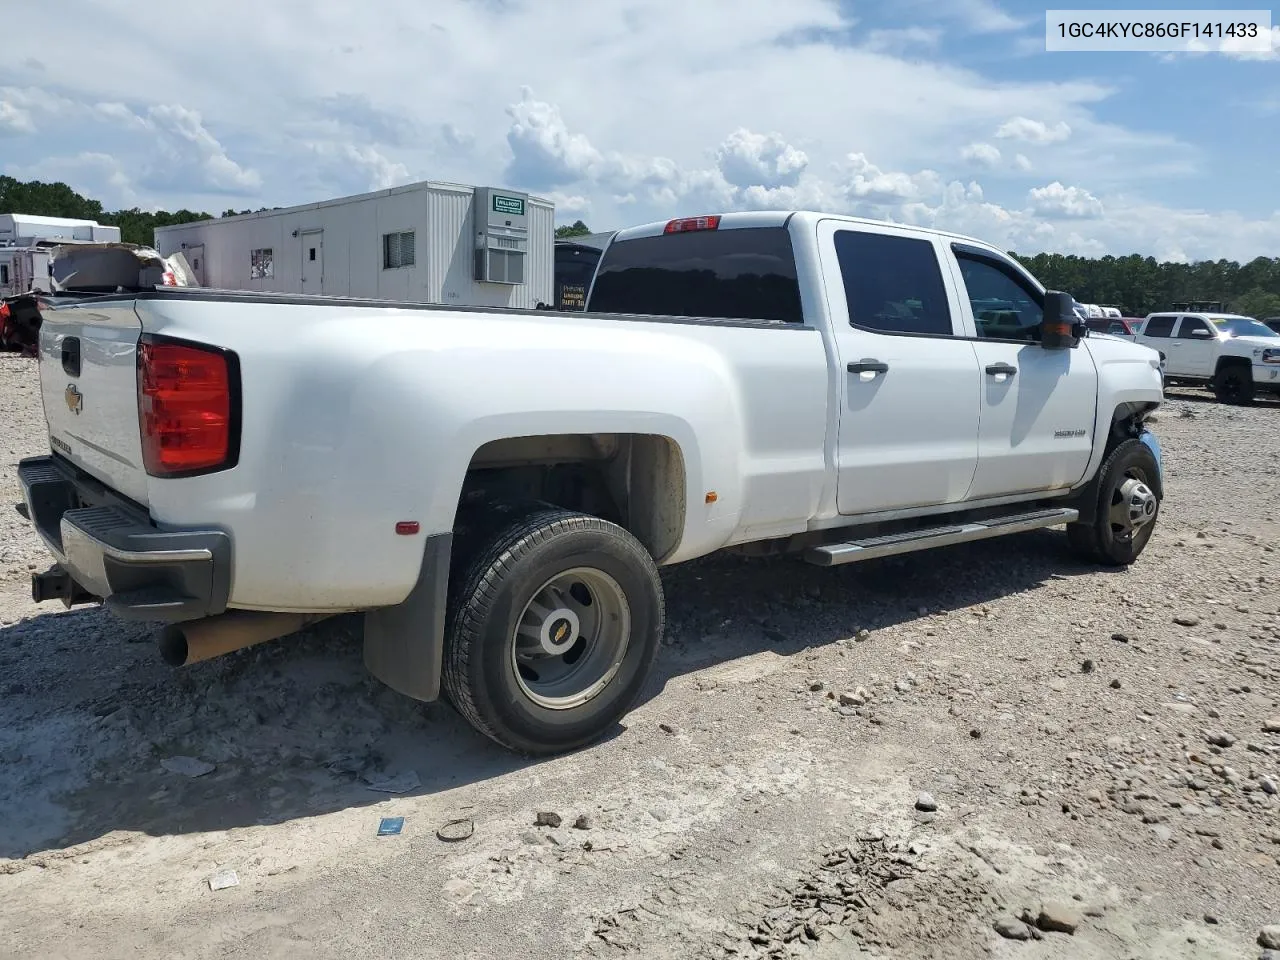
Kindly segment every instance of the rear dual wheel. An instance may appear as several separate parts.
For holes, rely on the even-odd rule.
[[[649,675],[660,644],[664,621],[664,599],[656,566],[644,547],[627,530],[595,517],[555,508],[534,507],[510,512],[505,523],[489,524],[491,530],[478,534],[456,580],[447,629],[442,684],[447,698],[475,728],[507,748],[530,754],[553,754],[586,745],[607,733],[636,701]]]

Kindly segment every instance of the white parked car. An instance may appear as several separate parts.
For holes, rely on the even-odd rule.
[[[604,250],[583,313],[524,311],[176,288],[74,298],[46,312],[40,336],[40,374],[52,453],[20,463],[27,511],[58,564],[32,581],[36,599],[101,600],[118,616],[169,623],[159,636],[166,660],[179,665],[294,631],[311,618],[362,610],[366,665],[389,686],[424,701],[444,694],[476,728],[511,749],[542,753],[579,747],[609,731],[642,690],[663,636],[664,600],[657,568],[725,549],[793,553],[824,567],[1063,524],[1076,553],[1102,565],[1132,564],[1152,536],[1163,491],[1158,444],[1143,422],[1163,400],[1155,351],[1113,337],[1086,338],[1067,294],[1049,292],[1000,249],[965,237],[846,217],[768,212],[681,219],[620,231]]]
[[[1168,312],[1149,314],[1136,338],[1137,342],[1157,350],[1165,360],[1165,373],[1168,380],[1208,385],[1220,401],[1237,404],[1251,403],[1258,390],[1280,391],[1280,334],[1253,318],[1233,314]]]

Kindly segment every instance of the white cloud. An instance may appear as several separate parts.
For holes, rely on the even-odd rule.
[[[558,107],[534,98],[531,90],[527,87],[522,90],[522,100],[506,108],[513,122],[506,136],[513,156],[510,173],[515,180],[542,188],[597,175],[602,165],[603,157],[590,143],[586,135],[570,133]]]
[[[28,112],[5,99],[0,101],[0,136],[26,134],[35,132],[35,127]]]
[[[1015,155],[1013,162],[1015,169],[1025,172],[1031,170],[1033,165],[1029,158],[1025,154],[1019,153]]]
[[[1031,189],[1028,194],[1028,200],[1032,211],[1043,216],[1071,218],[1097,218],[1102,216],[1104,211],[1101,201],[1087,190],[1076,186],[1065,186],[1057,180],[1045,186]]]
[[[1245,45],[1249,42],[1247,38],[1224,38],[1221,44],[1220,52],[1229,58],[1241,60],[1280,60],[1280,24],[1271,28],[1271,47],[1268,51],[1245,49]]]
[[[1002,139],[1014,139],[1036,144],[1045,144],[1064,141],[1071,136],[1071,127],[1064,121],[1059,121],[1051,126],[1043,122],[1022,116],[1017,116],[1003,123],[997,130],[995,136]]]
[[[257,190],[261,185],[261,178],[257,172],[244,168],[230,158],[219,141],[206,129],[199,113],[177,104],[164,104],[150,107],[147,119],[158,135],[159,143],[171,162],[187,166],[202,189],[241,194]],[[179,171],[169,170],[165,175],[171,175]]]
[[[739,127],[721,144],[716,153],[718,167],[727,182],[740,187],[759,185],[768,187],[795,186],[808,164],[808,158],[805,153],[788,144],[779,133],[758,134]]]
[[[870,162],[864,154],[852,153],[847,156],[847,175],[843,184],[843,194],[855,204],[867,204],[873,206],[884,206],[918,201],[932,194],[939,188],[940,180],[937,173],[931,170],[923,170],[913,174],[900,171],[885,171]]]
[[[869,32],[863,45],[864,49],[879,52],[888,52],[892,53],[908,51],[917,48],[922,48],[932,50],[937,48],[942,37],[941,28],[912,27],[888,29],[874,29]]]
[[[991,144],[983,143],[972,143],[961,149],[960,156],[962,160],[991,168],[998,166],[1002,158],[1000,150]]]
[[[591,201],[586,197],[580,194],[569,194],[559,191],[550,191],[546,197],[554,203],[558,217],[570,215],[589,214],[592,207]]]
[[[973,31],[979,33],[993,33],[1019,30],[1025,25],[1024,21],[1010,15],[992,0],[949,0],[946,5],[955,17],[963,22]]]
[[[1259,42],[1257,38],[1237,37],[1224,37],[1220,39],[1207,40],[1193,39],[1187,42],[1186,49],[1162,54],[1158,58],[1165,61],[1174,61],[1185,56],[1200,56],[1216,54],[1237,60],[1273,61],[1280,60],[1280,24],[1272,27],[1269,36],[1270,48],[1265,50],[1256,49]]]

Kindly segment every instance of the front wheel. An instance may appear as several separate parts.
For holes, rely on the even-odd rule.
[[[1253,403],[1255,390],[1251,369],[1246,364],[1232,363],[1221,367],[1211,383],[1211,387],[1216,399],[1220,402],[1237,405],[1247,405]]]
[[[656,566],[644,547],[624,529],[595,517],[558,509],[535,509],[506,526],[480,546],[460,577],[449,615],[442,683],[447,698],[475,728],[507,748],[530,754],[548,754],[574,749],[597,739],[615,725],[640,695],[660,645],[664,622],[664,600]]]
[[[1114,449],[1100,468],[1099,497],[1093,521],[1068,524],[1067,531],[1070,545],[1080,558],[1110,566],[1124,566],[1134,562],[1146,546],[1153,532],[1159,512],[1159,465],[1150,448],[1140,440],[1126,440]]]

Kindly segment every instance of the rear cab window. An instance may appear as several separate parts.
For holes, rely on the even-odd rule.
[[[797,270],[789,231],[781,226],[698,230],[616,241],[609,245],[601,261],[590,293],[589,312],[728,319],[765,320],[799,324],[803,322]]]
[[[1148,318],[1142,329],[1142,335],[1148,337],[1167,338],[1171,337],[1175,322],[1176,316],[1168,316],[1158,315]]]
[[[949,337],[953,335],[953,322],[936,250],[931,242],[923,239],[857,230],[836,230],[833,240],[845,293],[850,326],[880,333]]]

